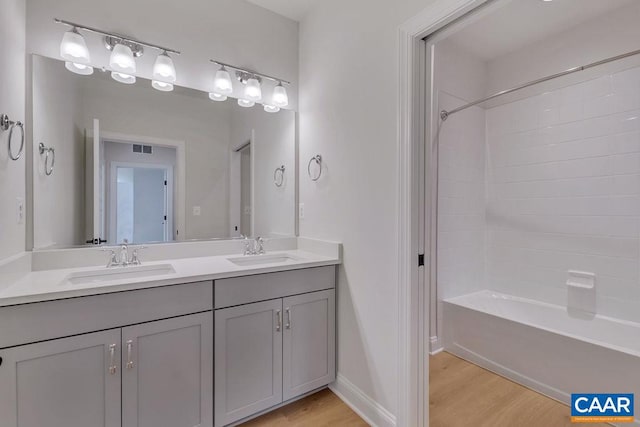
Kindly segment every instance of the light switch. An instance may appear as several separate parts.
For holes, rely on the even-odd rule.
[[[200,216],[201,214],[201,207],[199,206],[193,206],[193,216]]]

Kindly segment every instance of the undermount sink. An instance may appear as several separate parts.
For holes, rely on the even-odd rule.
[[[159,265],[116,267],[106,268],[102,268],[94,270],[72,273],[66,277],[62,284],[82,285],[83,284],[97,284],[119,280],[143,278],[154,276],[172,274],[176,272],[171,264],[161,264]]]
[[[275,254],[271,255],[249,255],[240,257],[232,258],[228,258],[229,261],[239,266],[250,266],[268,264],[284,264],[299,261],[300,258],[292,256],[288,254]]]

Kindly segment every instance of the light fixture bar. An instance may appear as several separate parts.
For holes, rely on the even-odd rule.
[[[245,73],[257,76],[273,81],[277,83],[280,82],[287,85],[291,85],[292,84],[288,81],[275,77],[256,72],[255,71],[239,67],[211,59],[210,62],[220,66],[225,66],[223,67],[229,68]]]
[[[182,53],[173,49],[172,49],[149,43],[140,41],[132,38],[120,35],[121,34],[112,33],[101,30],[83,25],[78,24],[68,21],[55,18],[54,17],[54,21],[59,24],[66,25],[70,27],[79,29],[87,31],[122,40],[131,43],[133,43],[163,51],[174,54],[179,55]]]

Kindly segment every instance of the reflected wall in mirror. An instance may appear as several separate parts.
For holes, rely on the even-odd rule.
[[[173,92],[156,92],[144,78],[132,86],[115,82],[108,74],[97,70],[91,77],[68,73],[62,61],[33,55],[33,127],[33,236],[35,249],[84,245],[99,242],[107,244],[161,242],[251,236],[291,236],[295,234],[295,111],[283,110],[274,114],[263,111],[262,107],[242,108],[232,98],[225,102],[210,102],[207,93],[179,87]],[[50,176],[45,174],[45,156],[38,153],[37,146],[41,143],[55,149],[55,170]],[[284,166],[284,172],[275,170]]]

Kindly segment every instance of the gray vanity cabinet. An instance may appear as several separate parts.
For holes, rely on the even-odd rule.
[[[94,426],[117,427],[121,425],[121,392],[120,351],[121,329],[110,330],[16,347],[0,351],[2,362],[0,366],[0,426],[5,427],[71,427]]]
[[[214,407],[215,427],[223,427],[260,413],[310,392],[325,386],[335,380],[335,267],[330,266],[218,280],[214,285],[215,300]]]
[[[224,426],[278,404],[282,402],[282,299],[277,299],[218,310],[215,313],[215,373],[215,426]]]
[[[288,400],[323,386],[335,380],[335,313],[334,290],[328,290],[283,298],[284,325],[283,348],[283,401]]]
[[[213,426],[212,403],[213,396],[212,371],[213,343],[213,312],[208,312],[126,327],[122,329],[122,427],[138,427]]]

